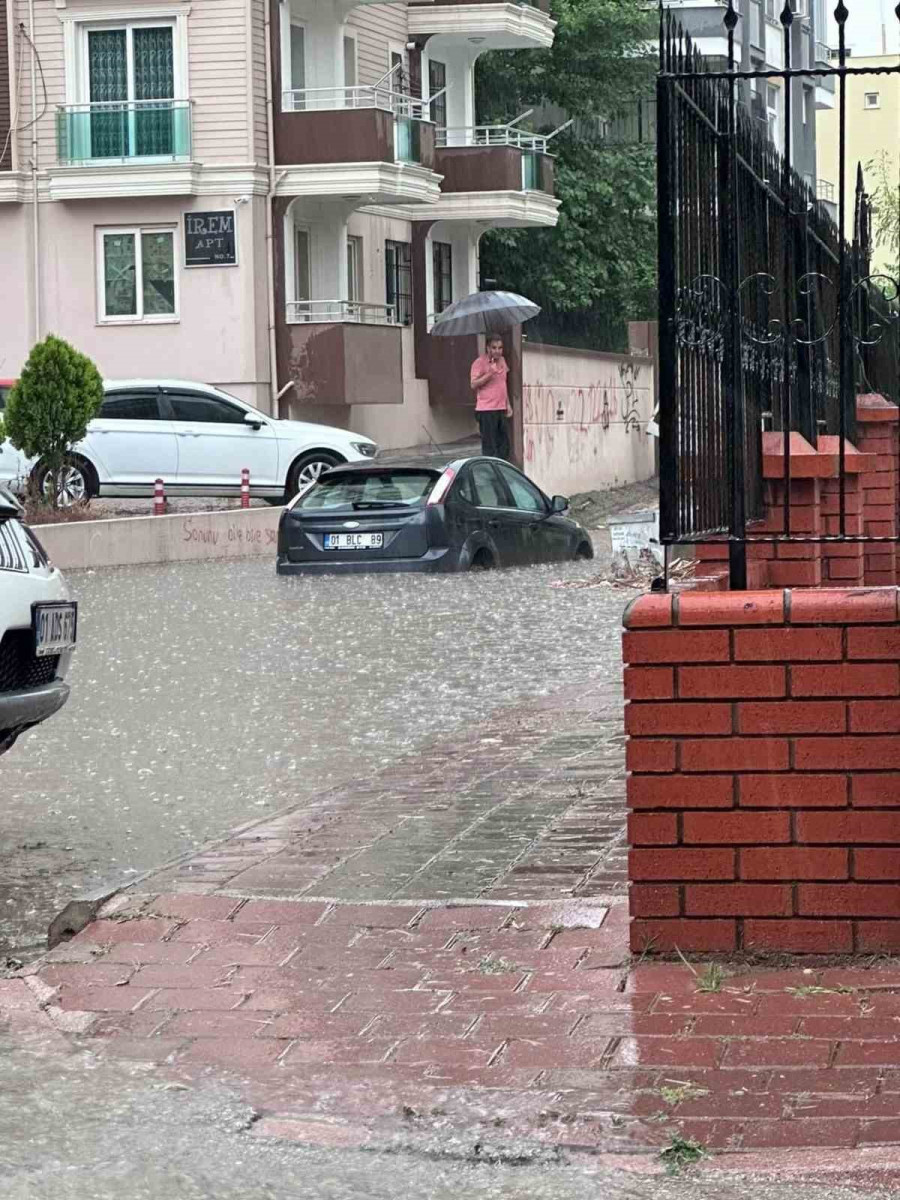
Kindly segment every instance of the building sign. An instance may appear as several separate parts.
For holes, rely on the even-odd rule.
[[[216,266],[227,266],[236,265],[236,214],[234,210],[207,212],[191,212],[185,214],[185,267]]]

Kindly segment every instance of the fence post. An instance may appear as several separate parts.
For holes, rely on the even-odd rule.
[[[154,515],[165,515],[167,511],[167,505],[165,493],[164,482],[161,478],[156,478],[154,488]]]
[[[672,157],[677,154],[676,131],[673,125],[674,107],[671,103],[671,82],[660,75],[656,83],[657,105],[658,282],[659,294],[657,359],[656,363],[659,404],[660,506],[660,538],[668,546],[680,531],[677,502],[679,473],[678,452],[678,410],[675,319],[677,246],[671,181]]]

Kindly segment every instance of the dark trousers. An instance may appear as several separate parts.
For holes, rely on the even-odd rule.
[[[482,455],[510,461],[510,449],[509,422],[505,412],[501,410],[477,412],[482,444]]]

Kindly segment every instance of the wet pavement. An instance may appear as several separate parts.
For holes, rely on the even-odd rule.
[[[80,640],[71,675],[74,696],[62,714],[21,740],[2,760],[3,821],[0,827],[0,950],[26,957],[40,950],[48,920],[80,889],[124,880],[223,835],[232,826],[317,797],[337,783],[363,779],[451,730],[478,728],[494,709],[580,680],[619,683],[621,613],[631,594],[617,589],[553,589],[554,579],[583,577],[593,569],[574,564],[447,578],[387,576],[280,580],[266,561],[128,569],[71,576],[81,605]]]

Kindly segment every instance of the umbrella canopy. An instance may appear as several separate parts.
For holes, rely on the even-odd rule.
[[[472,294],[452,304],[436,317],[432,331],[433,335],[448,337],[474,333],[495,334],[502,333],[534,317],[541,311],[539,307],[520,295],[502,291],[485,291]]]

